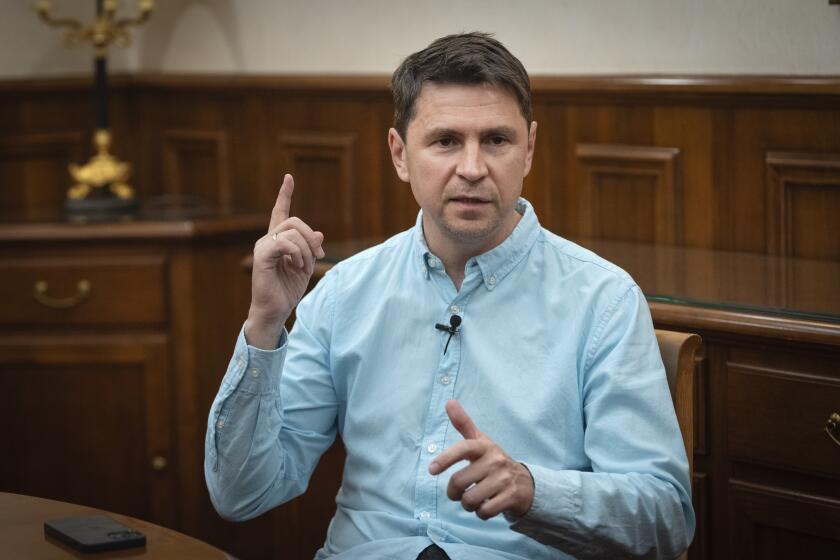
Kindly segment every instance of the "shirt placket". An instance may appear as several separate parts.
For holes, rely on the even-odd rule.
[[[444,289],[450,300],[439,322],[449,326],[451,315],[459,315],[462,320],[461,327],[452,335],[447,349],[446,345],[451,333],[440,331],[439,358],[434,375],[421,445],[421,456],[416,474],[415,497],[415,518],[421,522],[419,532],[438,540],[443,539],[443,533],[439,530],[440,526],[438,496],[445,496],[445,489],[439,489],[440,477],[430,475],[428,471],[429,465],[444,449],[449,421],[445,408],[445,402],[454,398],[455,387],[462,359],[462,338],[463,324],[466,314],[465,306],[471,292],[477,283],[475,277],[465,279],[460,292],[455,292],[454,288],[445,273],[440,272],[443,278],[432,276],[432,281],[438,282],[438,288]]]

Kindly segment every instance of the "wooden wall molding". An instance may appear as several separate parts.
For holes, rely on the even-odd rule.
[[[604,239],[626,238],[638,237],[634,240],[668,244],[678,244],[682,237],[678,224],[683,213],[681,180],[679,162],[680,149],[671,147],[595,144],[578,144],[574,150],[580,170],[578,187],[580,194],[579,210],[581,234],[585,237]],[[614,223],[631,223],[627,220],[629,208],[621,203],[635,201],[641,208],[635,210],[650,216],[652,223],[646,220],[634,222],[634,232],[622,226],[614,227]],[[626,198],[618,199],[618,204],[614,204],[614,197],[623,194]]]
[[[840,153],[802,153],[768,152],[766,156],[767,197],[766,218],[768,252],[790,257],[808,257],[840,259],[840,224],[836,219],[840,214]],[[801,228],[828,227],[830,231],[821,232],[818,236],[824,239],[825,245],[817,246],[811,241],[804,255],[796,235],[803,233]],[[814,212],[821,209],[825,212],[824,217],[834,219],[826,220]],[[803,220],[800,213],[807,213],[809,220]],[[805,204],[805,208],[797,209],[797,203]],[[807,195],[810,200],[799,200]]]
[[[33,156],[52,155],[59,153],[76,155],[75,152],[82,152],[84,132],[76,129],[76,131],[58,131],[0,136],[0,156],[5,159],[20,158],[25,158]]]
[[[741,252],[765,253],[780,242],[767,240],[768,189],[772,182],[766,154],[815,154],[840,154],[840,139],[833,125],[840,117],[840,77],[616,76],[534,76],[534,111],[539,124],[536,161],[526,181],[526,191],[545,227],[565,237],[599,236],[610,239],[638,240]],[[302,188],[294,202],[335,240],[356,236],[393,234],[414,222],[417,210],[408,190],[395,176],[384,139],[393,116],[387,76],[160,76],[146,75],[114,77],[111,101],[117,154],[135,166],[134,185],[141,200],[171,192],[200,195],[219,205],[266,212],[272,207],[281,173],[291,170],[301,177],[300,185],[319,185],[307,195]],[[85,118],[79,115],[80,99],[91,84],[86,80],[0,81],[0,135],[15,136],[61,131]],[[60,208],[68,182],[64,169],[53,163],[21,178],[14,165],[0,166],[0,206],[15,212],[37,205]],[[810,186],[796,186],[790,223],[795,224],[796,251],[831,253],[839,235],[820,235],[816,225],[833,234],[836,220],[820,219],[804,224],[796,208],[818,208],[827,217],[832,206],[816,202],[834,196],[829,187],[817,184],[820,171],[776,162],[774,174],[811,173]],[[795,284],[800,298],[811,288]]]
[[[27,132],[15,134],[5,134],[0,137],[0,208],[4,212],[17,212],[25,216],[36,211],[38,206],[61,205],[66,191],[72,185],[72,179],[67,170],[68,163],[81,163],[84,147],[84,134],[80,129],[69,131]]]
[[[168,192],[182,194],[194,194],[204,197],[209,202],[223,209],[229,209],[231,205],[231,189],[228,133],[223,130],[205,130],[165,129],[163,133],[163,179]]]
[[[275,175],[279,177],[283,170],[293,173],[298,183],[307,185],[305,189],[297,190],[293,202],[293,211],[299,215],[310,216],[317,222],[313,225],[322,231],[329,240],[352,239],[354,228],[354,210],[356,195],[355,167],[357,138],[355,134],[325,131],[289,131],[278,134],[277,138],[279,157],[282,166]]]
[[[562,75],[531,75],[532,92],[539,94],[609,94],[622,95],[641,93],[659,96],[666,92],[683,95],[758,95],[780,96],[801,95],[840,96],[840,75],[752,75],[606,74],[600,75],[566,74]],[[260,74],[189,74],[144,72],[129,74],[116,73],[110,77],[109,84],[115,89],[155,88],[236,89],[244,88],[256,89],[311,91],[350,90],[360,92],[387,92],[391,76],[387,74],[322,75],[304,74],[266,75]],[[64,89],[84,90],[93,88],[92,76],[69,76],[58,78],[25,78],[0,81],[0,92],[42,91],[46,92],[55,91],[56,87]]]
[[[782,256],[772,274],[772,289],[780,306],[810,306],[828,290],[835,291],[836,274],[831,274],[829,263],[821,263],[813,259],[840,261],[840,153],[811,153],[767,152],[766,157],[766,197],[765,216],[767,252]]]

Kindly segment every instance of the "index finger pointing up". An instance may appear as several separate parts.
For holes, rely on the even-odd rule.
[[[451,400],[446,403],[445,408],[448,415],[453,425],[465,439],[477,439],[481,436],[481,432],[457,400]]]
[[[269,227],[269,233],[271,232],[284,221],[289,218],[292,196],[294,189],[294,180],[291,174],[285,174],[283,182],[278,193],[276,201],[272,210]]]

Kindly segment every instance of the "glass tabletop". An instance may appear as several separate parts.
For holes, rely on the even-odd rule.
[[[772,314],[795,318],[840,323],[840,261],[778,257],[764,254],[724,251],[617,241],[586,239],[569,239],[625,269],[638,283],[649,301],[722,309],[743,312]],[[381,237],[325,243],[326,262],[335,263],[379,242]]]

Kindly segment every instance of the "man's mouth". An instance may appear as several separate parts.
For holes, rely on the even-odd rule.
[[[464,196],[454,197],[449,200],[460,204],[471,205],[479,205],[488,203],[489,201],[485,199],[477,197]]]

